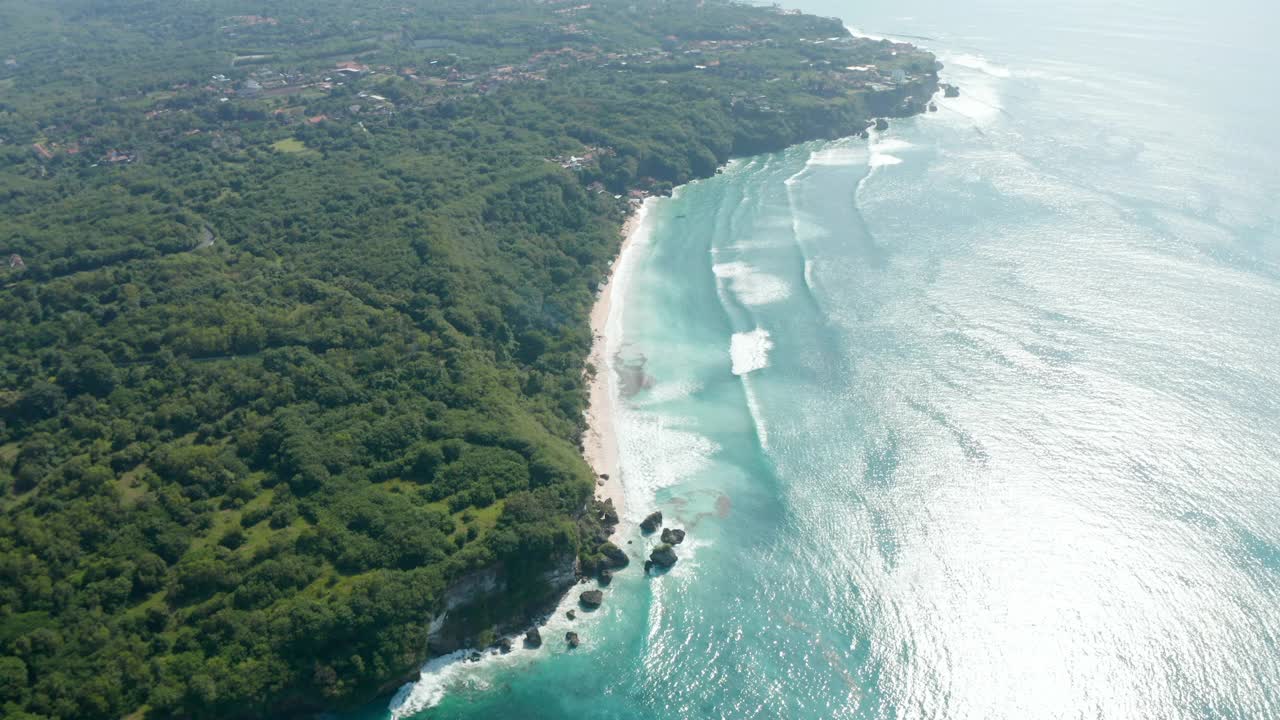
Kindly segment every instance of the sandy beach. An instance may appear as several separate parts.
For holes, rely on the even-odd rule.
[[[621,230],[623,241],[590,315],[593,343],[588,360],[597,371],[590,384],[586,432],[583,439],[584,456],[597,475],[597,497],[602,500],[611,499],[620,517],[625,517],[625,499],[614,418],[615,386],[613,360],[609,353],[609,321],[614,300],[614,291],[617,286],[617,274],[645,214],[645,208],[638,208],[629,215]]]

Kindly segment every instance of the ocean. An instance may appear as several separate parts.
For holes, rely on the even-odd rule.
[[[1280,718],[1280,133],[1276,133],[1280,8],[1260,0],[975,0],[810,0],[801,9],[840,17],[858,33],[907,39],[935,51],[963,95],[865,140],[824,141],[734,162],[722,174],[652,203],[619,272],[610,335],[623,359],[652,380],[616,408],[633,564],[608,587],[603,608],[569,621],[560,611],[543,630],[545,647],[470,664],[439,660],[375,716],[430,718]],[[689,534],[670,573],[646,579],[638,566],[648,545],[633,525],[653,508]],[[571,628],[583,645],[570,653],[561,640]]]

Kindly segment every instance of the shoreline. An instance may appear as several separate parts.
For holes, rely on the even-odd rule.
[[[582,439],[583,455],[595,474],[596,480],[595,496],[599,501],[611,500],[620,519],[625,517],[625,496],[615,423],[616,399],[616,376],[610,351],[611,341],[609,326],[615,310],[620,310],[620,305],[615,306],[614,292],[619,286],[619,272],[648,211],[648,200],[628,215],[620,230],[622,241],[619,251],[613,261],[590,314],[592,345],[588,361],[595,370],[589,384],[589,405],[585,414],[587,426]],[[611,538],[618,536],[621,522],[614,529]]]
[[[630,255],[638,239],[643,246],[645,223],[658,196],[650,196],[628,214],[619,229],[621,243],[597,294],[589,315],[592,342],[587,361],[595,371],[588,381],[589,404],[584,412],[585,428],[581,437],[582,455],[595,474],[594,497],[600,501],[611,500],[620,520],[614,527],[609,540],[622,547],[633,560],[637,557],[620,541],[624,524],[634,535],[638,522],[627,523],[626,487],[620,460],[616,415],[620,403],[619,380],[614,361],[621,349],[621,321],[623,297],[627,287]],[[388,707],[394,720],[418,713],[437,704],[446,692],[447,683],[471,665],[463,650],[483,652],[485,660],[514,661],[542,651],[520,646],[520,652],[500,655],[490,648],[470,648],[428,658],[420,668],[418,678],[405,683],[393,696]],[[575,583],[565,587],[554,614],[533,626],[548,630],[554,622],[555,631],[569,627],[562,611],[579,607],[574,597]],[[503,635],[519,646],[520,632]],[[631,498],[640,506],[652,498]],[[792,147],[811,140],[801,140],[786,146]],[[672,189],[672,197],[682,185]],[[852,133],[841,138],[857,137]],[[717,173],[728,164],[717,167]]]

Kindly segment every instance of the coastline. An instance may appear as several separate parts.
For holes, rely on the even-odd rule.
[[[610,335],[610,325],[615,335],[620,329],[611,320],[621,309],[622,298],[613,296],[625,283],[620,276],[627,255],[650,207],[647,201],[629,215],[621,227],[622,242],[590,313],[590,325],[593,339],[588,361],[595,371],[589,382],[589,405],[585,415],[587,426],[582,439],[584,457],[595,473],[597,485],[595,495],[600,501],[611,500],[619,517],[625,517],[625,495],[617,441],[615,416],[617,397],[616,375],[613,364],[617,338]],[[613,538],[619,534],[620,523],[613,531]]]
[[[621,244],[600,287],[589,315],[592,342],[587,361],[594,370],[588,381],[588,407],[584,413],[585,428],[580,440],[581,453],[595,475],[594,497],[600,501],[611,500],[619,519],[627,518],[626,489],[620,455],[617,417],[620,381],[615,364],[622,342],[622,314],[624,297],[630,276],[633,249],[644,244],[648,228],[645,223],[658,196],[650,196],[628,214],[619,229]],[[445,695],[447,685],[471,666],[468,653],[483,650],[485,659],[514,662],[538,653],[538,649],[519,645],[520,632],[505,635],[521,650],[504,655],[490,648],[465,648],[452,653],[430,656],[420,668],[418,678],[405,683],[391,699],[388,708],[394,720],[411,716],[437,704]],[[580,609],[573,590],[576,584],[569,584],[559,601],[556,611],[540,625],[547,637],[553,637],[562,629],[574,627],[571,620],[566,620],[564,611]],[[624,524],[634,533],[635,521],[615,525],[609,539],[620,545]],[[923,114],[918,111],[904,114],[888,114],[893,118]],[[789,147],[818,138],[797,139]],[[648,499],[632,498],[640,504]],[[855,137],[855,132],[842,137]]]

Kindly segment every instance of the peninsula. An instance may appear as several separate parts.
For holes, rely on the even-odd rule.
[[[908,45],[852,38],[838,20],[712,0],[418,0],[355,4],[333,0],[209,0],[193,3],[12,0],[0,12],[0,269],[0,705],[8,718],[274,718],[354,705],[396,687],[430,655],[513,631],[604,558],[607,514],[593,500],[597,479],[582,456],[592,340],[588,317],[620,244],[619,227],[644,198],[711,174],[731,157],[778,150],[796,142],[861,134],[878,119],[921,113],[938,90],[935,58]]]

